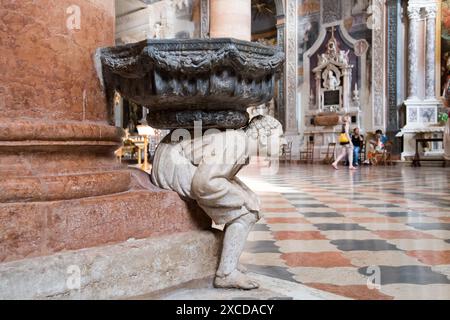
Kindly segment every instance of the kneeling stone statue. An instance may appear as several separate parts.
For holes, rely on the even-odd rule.
[[[260,219],[260,212],[259,200],[256,194],[247,187],[236,175],[249,161],[249,157],[258,150],[260,154],[265,151],[267,156],[272,158],[279,155],[280,146],[284,138],[281,124],[271,116],[256,116],[244,130],[213,131],[207,132],[201,137],[192,138],[177,134],[177,130],[168,135],[159,145],[156,151],[151,175],[153,183],[161,188],[176,191],[180,196],[195,200],[216,224],[225,226],[225,232],[221,257],[214,282],[215,287],[224,288],[254,289],[259,287],[258,283],[250,279],[245,273],[245,268],[238,263],[249,233],[254,224]],[[183,140],[177,138],[183,136]]]

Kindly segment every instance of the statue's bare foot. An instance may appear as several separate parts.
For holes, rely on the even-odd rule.
[[[214,286],[217,288],[234,288],[246,290],[257,289],[259,286],[259,284],[238,270],[234,270],[231,274],[223,277],[216,276],[214,282]]]
[[[242,273],[246,274],[248,273],[248,269],[243,265],[242,264],[238,264],[238,265],[237,269]]]

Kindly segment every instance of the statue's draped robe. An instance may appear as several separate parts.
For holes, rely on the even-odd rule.
[[[250,212],[259,214],[259,199],[236,175],[242,167],[248,163],[249,157],[249,140],[244,132],[231,130],[231,131],[218,132],[198,138],[189,139],[179,142],[170,142],[171,135],[167,136],[158,146],[153,163],[152,176],[153,183],[161,188],[175,191],[182,196],[196,200],[198,204],[212,219],[218,225],[226,224]]]

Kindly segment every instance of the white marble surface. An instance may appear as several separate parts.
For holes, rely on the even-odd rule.
[[[251,273],[250,276],[259,282],[260,288],[256,290],[248,291],[233,289],[215,289],[211,287],[203,286],[196,288],[174,290],[159,297],[162,300],[201,300],[205,299],[210,300],[252,299],[257,300],[289,299],[298,300],[343,300],[348,299],[341,296],[315,289],[293,282],[274,278],[258,274]],[[145,297],[140,298],[145,300]]]

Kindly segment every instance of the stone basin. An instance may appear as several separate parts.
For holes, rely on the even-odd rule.
[[[247,107],[262,104],[272,99],[275,82],[275,75],[284,62],[284,54],[279,48],[228,38],[221,39],[155,40],[148,40],[132,44],[100,49],[103,76],[107,94],[111,98],[116,89],[124,98],[149,108],[148,121],[151,126],[159,129],[192,128],[195,121],[202,121],[203,128],[240,128],[246,125],[248,121]]]

